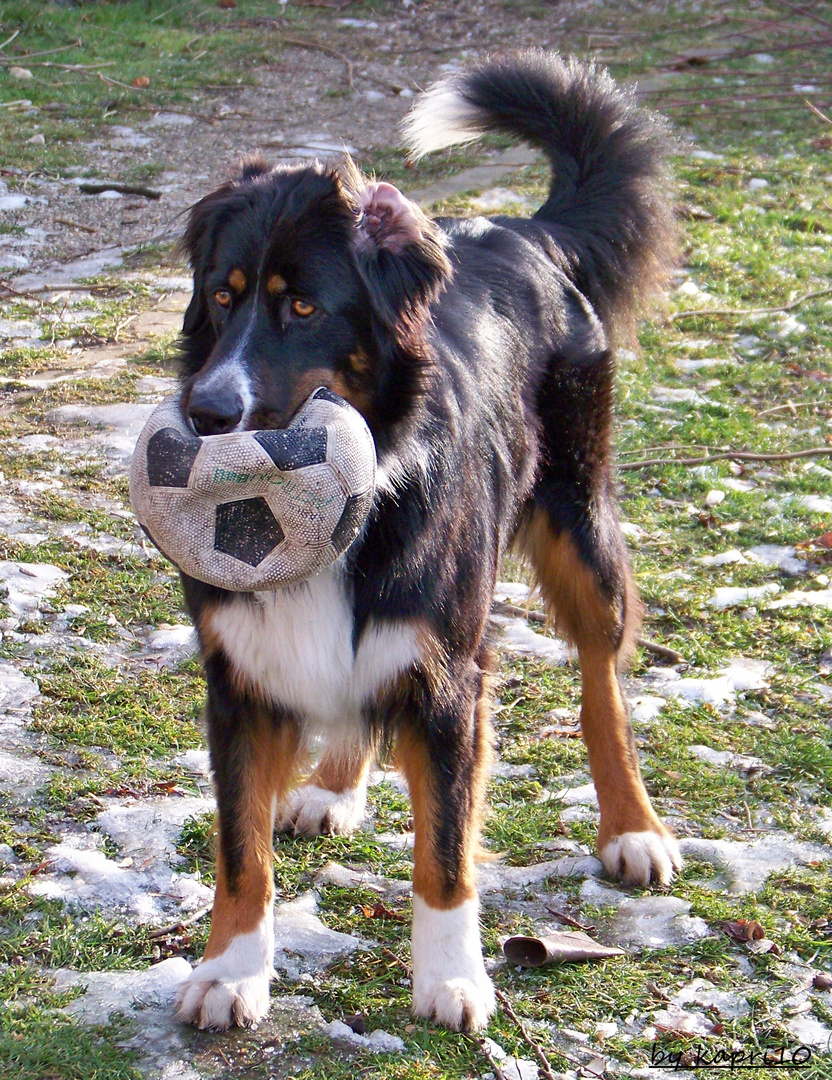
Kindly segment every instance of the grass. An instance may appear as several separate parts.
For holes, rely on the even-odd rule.
[[[710,604],[716,586],[828,589],[832,570],[828,550],[804,550],[809,572],[798,580],[757,562],[706,567],[697,560],[731,548],[802,544],[832,528],[832,512],[808,510],[801,497],[832,498],[832,461],[638,467],[620,472],[622,516],[640,530],[630,552],[647,611],[645,634],[685,656],[688,676],[710,676],[739,655],[771,662],[767,688],[740,694],[734,710],[671,702],[656,721],[636,727],[644,775],[657,807],[681,835],[754,840],[758,829],[784,829],[803,842],[821,841],[817,811],[832,808],[832,735],[825,658],[832,650],[832,613],[813,606],[767,610],[764,602],[719,610]],[[674,163],[684,215],[684,278],[698,287],[672,293],[665,313],[642,325],[640,353],[623,356],[618,387],[618,453],[624,463],[728,447],[762,453],[830,446],[828,388],[832,375],[832,294],[808,299],[786,314],[666,317],[697,309],[773,309],[830,286],[829,151],[812,145],[823,130],[812,116],[785,103],[764,122],[746,110],[679,109],[680,151]],[[49,621],[26,624],[27,642],[5,634],[0,653],[37,677],[43,696],[33,714],[45,761],[61,767],[33,800],[0,805],[0,841],[34,869],[64,829],[92,823],[107,792],[162,790],[166,783],[197,793],[172,757],[201,743],[198,718],[203,691],[195,662],[151,672],[137,665],[123,636],[185,619],[175,581],[161,557],[101,553],[66,542],[61,527],[85,526],[84,536],[134,540],[132,528],[117,512],[126,497],[125,482],[63,444],[80,432],[61,427],[62,445],[49,453],[0,444],[0,466],[14,499],[51,539],[35,548],[5,537],[0,557],[20,562],[51,562],[72,575],[51,605],[80,604],[88,609],[71,626],[100,651],[56,652],[45,633]],[[756,955],[721,931],[726,920],[757,920],[788,961],[832,971],[832,868],[826,863],[774,873],[757,892],[736,897],[710,889],[713,867],[691,859],[672,890],[714,933],[689,945],[578,966],[521,973],[497,962],[494,977],[558,1070],[572,1067],[577,1044],[563,1037],[563,1028],[584,1033],[586,1046],[633,1069],[647,1065],[654,1045],[670,1055],[690,1053],[690,1041],[668,1031],[654,1044],[635,1029],[695,977],[749,998],[751,1013],[722,1021],[709,1046],[756,1048],[790,1045],[791,970],[772,953]],[[197,28],[185,3],[153,23],[145,3],[92,4],[76,9],[10,0],[2,8],[2,30],[31,52],[61,46],[82,35],[84,48],[59,54],[68,64],[116,61],[120,81],[151,72],[148,91],[126,91],[63,72],[61,115],[47,107],[58,91],[55,68],[25,92],[40,112],[12,117],[0,108],[0,130],[16,167],[67,169],[81,156],[75,141],[135,108],[183,107],[203,90],[206,62],[217,84],[247,78],[264,43],[233,14],[202,4]],[[114,1080],[138,1075],[121,1026],[89,1029],[54,1011],[68,999],[53,992],[44,972],[63,966],[92,971],[138,968],[174,951],[196,958],[204,946],[208,926],[199,922],[155,952],[147,933],[101,917],[81,918],[6,877],[0,882],[0,1076]],[[375,893],[319,887],[326,925],[379,943],[332,966],[311,985],[279,976],[273,993],[309,993],[328,1020],[363,1011],[372,1023],[407,1039],[407,1055],[352,1058],[315,1033],[291,1042],[286,1060],[303,1080],[352,1078],[358,1069],[377,1080],[467,1078],[490,1070],[477,1044],[409,1018],[407,921],[368,917]],[[545,861],[559,839],[594,845],[593,820],[560,820],[562,805],[545,794],[589,779],[580,739],[540,736],[553,711],[576,718],[579,698],[576,670],[514,660],[501,667],[497,727],[501,760],[527,769],[493,781],[485,838],[511,865]],[[50,410],[61,404],[135,401],[138,376],[169,372],[171,342],[138,349],[124,373],[107,380],[79,377],[49,390],[32,390],[18,380],[63,365],[58,312],[22,301],[6,307],[4,317],[45,316],[56,332],[38,346],[6,352],[0,430],[7,438],[44,431]],[[408,800],[388,783],[372,789],[373,827],[354,839],[278,840],[274,873],[280,900],[293,899],[333,860],[402,880],[409,878],[409,856],[379,841],[381,833],[407,831]],[[636,48],[621,43],[609,58],[618,76],[638,76],[709,35],[668,10],[641,13]],[[148,304],[153,287],[102,291],[81,311],[90,340],[112,340],[122,321]],[[203,1037],[204,1060],[222,1076],[271,1077],[270,1058],[240,1050],[234,1036]],[[210,819],[188,820],[178,841],[185,868],[213,882]],[[552,880],[552,904],[606,933],[611,913],[583,901],[577,880]],[[483,909],[485,953],[496,958],[501,936],[528,929],[523,914],[508,903]],[[387,178],[425,181],[465,167],[476,155],[444,158],[414,178],[395,155],[380,151],[371,166]],[[758,757],[772,771],[750,776],[691,757],[692,744]],[[720,94],[740,93],[760,63],[752,56],[724,62]],[[488,1031],[507,1051],[532,1056],[519,1031],[501,1011]],[[23,140],[47,121],[64,131],[45,160]],[[547,178],[541,169],[526,169],[510,179],[512,190],[539,199]],[[310,33],[326,15],[291,3],[279,18]],[[818,1057],[798,1074],[810,1080],[827,1077],[829,1058]],[[829,1002],[815,993],[810,1016],[832,1024]],[[684,150],[687,136],[722,159],[695,159]],[[275,17],[276,5],[251,3],[245,15]],[[638,678],[657,661],[642,651],[632,673]],[[694,401],[662,398],[663,391],[696,390]],[[33,490],[27,482],[57,478],[64,488]],[[713,97],[713,85],[704,77],[690,99]],[[439,209],[465,212],[470,200],[459,195]],[[0,75],[0,101],[19,89]],[[717,362],[691,372],[680,362],[703,359]],[[408,902],[387,902],[393,914],[408,917]],[[616,1035],[598,1035],[596,1024],[615,1021]],[[726,497],[710,507],[705,497],[716,488]],[[762,1080],[768,1070],[750,1069],[747,1080]],[[577,28],[569,41],[587,48]]]

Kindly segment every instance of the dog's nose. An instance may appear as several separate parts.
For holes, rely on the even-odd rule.
[[[243,417],[244,407],[241,397],[231,388],[197,388],[191,392],[187,410],[188,417],[197,435],[203,436],[227,433],[235,429]]]

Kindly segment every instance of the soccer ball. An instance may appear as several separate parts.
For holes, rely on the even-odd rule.
[[[376,460],[373,438],[362,416],[342,398],[325,388],[316,389],[286,429],[235,432],[205,437],[194,436],[182,418],[179,395],[167,399],[150,416],[138,440],[131,467],[130,498],[138,520],[154,544],[185,574],[229,591],[269,590],[306,579],[332,564],[357,537],[369,513],[374,493]]]

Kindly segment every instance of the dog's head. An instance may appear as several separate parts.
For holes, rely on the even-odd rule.
[[[365,416],[378,441],[408,415],[418,398],[430,360],[425,335],[429,306],[451,273],[438,228],[411,202],[389,184],[368,182],[349,160],[337,168],[315,166],[270,168],[257,160],[245,165],[241,174],[193,206],[183,242],[194,273],[194,291],[183,326],[183,409],[198,435],[285,426],[313,389],[323,384],[343,396]]]

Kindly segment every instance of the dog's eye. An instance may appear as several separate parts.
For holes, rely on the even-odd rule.
[[[219,289],[214,292],[213,296],[217,303],[224,308],[230,307],[232,298],[229,290],[225,289]]]
[[[298,299],[292,301],[291,307],[293,314],[302,318],[306,318],[312,315],[316,309],[313,305],[305,301]]]

